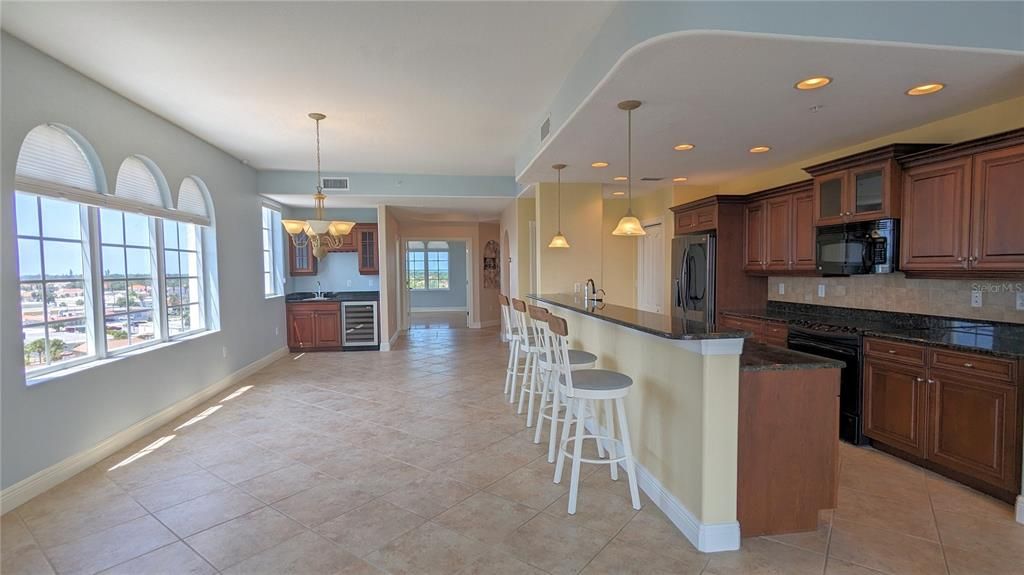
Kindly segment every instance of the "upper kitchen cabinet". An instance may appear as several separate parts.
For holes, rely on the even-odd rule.
[[[718,205],[709,199],[687,204],[686,207],[675,212],[675,234],[678,235],[711,231],[716,229],[718,224]]]
[[[928,151],[901,159],[905,171],[902,232],[901,269],[912,275],[953,276],[1024,276],[1024,234],[1020,230],[1024,216],[1024,128],[1009,132]]]
[[[317,259],[312,254],[312,250],[308,243],[301,247],[296,247],[290,239],[288,240],[289,252],[289,274],[292,276],[308,276],[317,274]]]
[[[815,236],[812,180],[800,182],[763,191],[751,195],[745,209],[745,250],[744,271],[753,274],[792,274],[802,272],[816,273],[815,256]]]
[[[805,168],[803,169],[814,177],[813,203],[814,223],[818,226],[900,217],[902,176],[895,158],[934,147],[928,144],[893,144]]]
[[[744,210],[744,270],[750,272],[764,272],[767,266],[765,233],[766,225],[766,207],[764,201],[756,201],[747,205]]]
[[[358,267],[360,275],[379,275],[378,230],[377,224],[357,224],[353,229],[350,235],[354,237],[356,245],[358,257]]]

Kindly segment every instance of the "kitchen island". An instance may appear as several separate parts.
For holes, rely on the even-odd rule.
[[[815,529],[818,509],[831,507],[835,498],[836,424],[828,414],[837,412],[839,362],[768,346],[752,347],[744,359],[746,332],[733,330],[716,331],[713,326],[622,306],[587,301],[562,294],[544,294],[529,297],[568,321],[571,345],[598,355],[598,366],[627,374],[635,381],[625,401],[640,487],[701,552],[739,549],[741,533],[747,533],[743,511],[748,510],[762,518],[755,525],[761,534]],[[813,510],[814,522],[807,526],[804,518],[775,525],[776,510],[790,504],[797,508],[799,492],[768,488],[766,479],[781,487],[813,468],[820,470],[820,491],[833,494],[831,498],[813,500],[808,506],[827,504]],[[810,436],[801,449],[789,449],[786,457],[797,457],[792,466],[776,467],[743,452],[751,448],[763,448],[766,441],[783,432]],[[815,388],[811,403],[789,402],[791,398],[773,399],[772,393],[798,392],[808,387]],[[798,417],[788,417],[789,412],[807,412],[819,410],[817,428]],[[785,380],[794,383],[790,390],[778,388]],[[821,378],[805,378],[805,374],[820,372]],[[803,429],[786,429],[787,421]],[[774,477],[775,469],[787,475]]]

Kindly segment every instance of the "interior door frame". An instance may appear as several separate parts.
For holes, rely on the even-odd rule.
[[[662,239],[662,259],[661,263],[662,279],[662,285],[661,289],[663,296],[660,303],[660,313],[665,313],[668,308],[664,305],[670,300],[665,294],[669,284],[666,264],[670,264],[667,253],[671,251],[671,238],[666,232],[665,219],[663,215],[655,218],[646,219],[641,221],[641,226],[645,228],[657,225],[661,225]],[[640,305],[642,290],[641,275],[642,250],[647,236],[643,236],[637,243],[637,259],[635,288],[636,306],[638,309],[642,309]]]
[[[409,241],[432,241],[463,242],[466,247],[466,327],[472,327],[477,320],[475,311],[473,307],[473,296],[476,284],[474,277],[473,259],[475,238],[469,237],[436,237],[415,235],[417,236],[403,236],[399,238],[400,253],[401,282],[400,287],[405,304],[402,309],[402,324],[407,331],[411,325],[411,290],[408,285],[407,278],[407,267],[406,263],[407,245]]]

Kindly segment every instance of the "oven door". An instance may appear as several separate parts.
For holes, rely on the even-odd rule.
[[[854,275],[871,273],[873,260],[873,243],[870,237],[861,237],[843,230],[830,230],[823,228],[818,231],[816,246],[816,259],[818,271],[825,275]]]

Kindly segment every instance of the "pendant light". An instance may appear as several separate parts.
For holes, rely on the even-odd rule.
[[[631,210],[631,185],[632,181],[631,170],[631,115],[632,111],[640,107],[642,102],[634,100],[626,100],[618,104],[619,109],[627,111],[627,177],[628,205],[626,214],[620,219],[617,226],[611,233],[616,236],[645,236],[646,232],[638,219],[633,214]]]
[[[548,246],[550,248],[569,248],[570,246],[566,238],[562,233],[560,227],[560,178],[561,170],[568,166],[564,164],[555,164],[551,167],[557,171],[557,198],[558,230],[555,236],[553,237]]]
[[[294,245],[299,249],[310,245],[312,254],[319,259],[323,258],[327,252],[327,247],[323,244],[335,245],[339,243],[336,238],[349,234],[356,222],[338,221],[329,221],[323,219],[324,204],[326,197],[323,193],[321,173],[319,122],[327,117],[321,113],[311,113],[307,115],[316,122],[316,192],[314,196],[314,202],[315,218],[308,220],[282,220],[282,224],[289,235]]]

